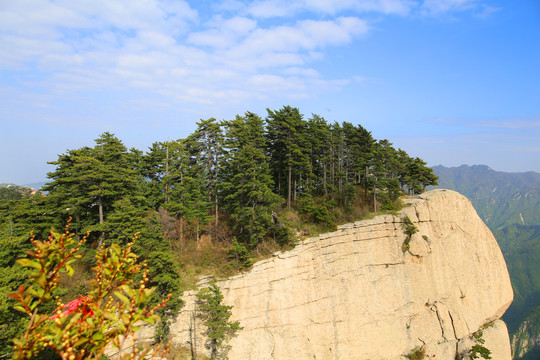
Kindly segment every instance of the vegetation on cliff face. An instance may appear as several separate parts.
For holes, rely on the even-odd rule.
[[[306,120],[297,108],[286,106],[278,110],[269,110],[266,119],[249,112],[227,121],[201,120],[192,134],[183,139],[155,143],[145,152],[126,148],[120,139],[107,132],[96,138],[94,146],[69,150],[50,163],[56,167],[48,176],[50,181],[41,189],[48,195],[40,193],[30,196],[8,193],[0,198],[0,244],[0,260],[3,264],[0,286],[4,293],[13,291],[25,282],[24,271],[14,262],[32,248],[28,236],[31,229],[38,240],[47,239],[50,227],[61,228],[72,217],[71,230],[79,240],[88,233],[87,240],[81,247],[83,254],[72,279],[61,275],[55,295],[68,302],[90,291],[90,274],[94,256],[100,247],[126,246],[135,233],[140,233],[133,249],[148,265],[148,285],[156,288],[150,301],[155,303],[169,293],[174,294],[160,314],[165,319],[174,315],[181,305],[178,298],[182,290],[195,283],[197,275],[208,273],[223,276],[250,266],[251,258],[265,255],[283,247],[293,246],[292,237],[335,229],[337,223],[357,220],[373,211],[396,208],[400,194],[422,192],[426,186],[436,184],[437,178],[423,160],[411,157],[403,150],[393,148],[389,140],[377,140],[360,125],[329,123],[317,114]],[[12,303],[2,297],[0,309],[0,342],[1,354],[8,354],[11,340],[18,330],[7,329],[7,324],[22,324],[15,329],[24,329],[24,318],[12,310]],[[167,339],[167,326],[163,326],[158,335],[161,341]]]
[[[228,359],[227,353],[230,348],[226,343],[229,337],[233,336],[235,332],[242,329],[238,321],[230,321],[232,306],[227,306],[222,304],[223,298],[222,292],[213,280],[208,287],[203,289],[196,295],[197,299],[197,307],[198,315],[203,318],[209,343],[211,359],[219,359],[223,360]]]

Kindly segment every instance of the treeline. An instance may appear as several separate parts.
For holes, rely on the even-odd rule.
[[[254,247],[271,233],[274,238],[286,236],[274,211],[282,202],[285,208],[311,213],[315,221],[332,222],[328,215],[328,208],[336,205],[345,207],[353,203],[358,196],[358,187],[363,189],[365,199],[369,198],[375,213],[380,207],[387,208],[404,192],[419,193],[438,179],[422,159],[411,157],[401,149],[396,150],[388,140],[377,140],[361,125],[330,123],[316,114],[306,120],[297,108],[286,106],[278,110],[268,110],[266,120],[251,112],[227,121],[201,120],[195,132],[183,139],[154,143],[145,153],[136,149],[127,150],[120,139],[107,132],[96,139],[95,146],[69,150],[52,163],[57,169],[47,175],[50,181],[43,189],[49,195],[20,205],[21,209],[11,209],[4,213],[15,212],[24,232],[30,226],[38,233],[45,234],[51,225],[60,226],[73,217],[72,229],[80,234],[90,231],[98,244],[109,238],[125,239],[139,229],[137,219],[144,218],[143,213],[152,210],[164,209],[172,216],[180,220],[179,238],[193,237],[198,240],[201,234],[212,232],[212,237],[219,236],[217,228],[224,215],[234,234],[242,243]]]
[[[156,299],[179,291],[179,262],[173,251],[176,243],[199,242],[203,236],[215,243],[232,244],[229,254],[239,264],[248,264],[247,253],[270,239],[284,246],[291,240],[291,232],[287,226],[287,212],[300,213],[312,222],[335,226],[336,217],[333,208],[343,212],[352,211],[359,202],[370,204],[371,210],[392,209],[401,194],[422,192],[426,186],[437,184],[437,178],[422,159],[410,157],[404,150],[394,148],[388,140],[377,140],[362,126],[349,123],[329,123],[322,117],[314,114],[306,120],[297,108],[286,106],[278,110],[267,110],[266,119],[248,111],[230,120],[219,121],[213,118],[198,122],[196,131],[183,139],[155,143],[145,152],[133,148],[128,150],[119,138],[107,132],[100,135],[93,146],[67,151],[52,162],[56,169],[48,174],[49,181],[43,189],[48,195],[5,201],[0,204],[0,241],[8,243],[19,237],[24,240],[31,229],[38,238],[45,238],[51,226],[60,229],[72,218],[70,230],[80,236],[89,232],[89,250],[115,242],[124,244],[130,241],[135,233],[139,234],[133,250],[147,261],[150,271],[150,285],[158,288]],[[29,247],[22,239],[15,247],[5,248],[1,257],[8,268],[14,266],[14,256]],[[0,286],[9,287],[21,279],[12,274]],[[13,314],[0,309],[2,323]],[[172,313],[178,309],[180,302],[170,302]]]
[[[346,206],[354,202],[361,187],[365,198],[370,200],[374,211],[392,206],[392,202],[405,192],[413,194],[422,192],[426,186],[436,184],[437,178],[422,159],[411,157],[401,149],[396,150],[388,140],[377,140],[361,125],[330,123],[316,114],[306,120],[297,108],[286,106],[278,110],[269,110],[265,120],[250,111],[232,120],[218,121],[213,118],[198,122],[196,131],[184,139],[154,143],[145,153],[136,149],[126,149],[121,140],[107,132],[96,139],[95,146],[69,150],[50,163],[57,168],[47,176],[50,180],[43,189],[49,195],[35,201],[19,215],[26,218],[34,229],[45,231],[52,225],[60,226],[73,217],[72,229],[80,234],[90,231],[100,245],[104,239],[130,237],[137,227],[135,219],[140,218],[140,212],[163,209],[176,218],[182,220],[179,236],[199,237],[218,225],[223,215],[229,223],[235,236],[248,246],[257,246],[280,223],[274,212],[280,203],[287,209],[313,211],[315,198],[322,198],[331,205]]]

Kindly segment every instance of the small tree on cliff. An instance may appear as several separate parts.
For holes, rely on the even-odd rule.
[[[202,289],[197,295],[197,300],[198,310],[207,328],[206,333],[209,339],[211,354],[211,359],[227,359],[227,353],[230,347],[225,345],[225,341],[237,331],[242,329],[238,321],[234,322],[228,321],[232,314],[231,311],[232,306],[227,306],[222,304],[223,296],[219,288],[213,280],[208,288]]]

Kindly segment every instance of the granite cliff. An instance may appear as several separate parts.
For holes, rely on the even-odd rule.
[[[339,227],[338,231],[305,240],[290,251],[276,254],[271,258],[256,263],[250,271],[219,282],[226,304],[234,306],[232,320],[238,320],[243,328],[229,342],[229,359],[349,359],[400,360],[421,347],[428,358],[443,360],[466,359],[469,351],[478,341],[473,337],[482,331],[486,346],[494,360],[511,360],[511,352],[507,329],[500,318],[512,302],[513,294],[504,259],[493,235],[480,219],[469,201],[458,193],[446,190],[435,190],[407,200],[408,206],[397,215],[385,215]],[[196,336],[197,354],[207,353],[201,323],[192,331],[194,292],[184,294],[186,305],[171,328],[172,342],[189,348],[193,344],[192,337]],[[407,238],[403,225],[406,216],[419,231],[411,236],[408,248],[403,246]]]

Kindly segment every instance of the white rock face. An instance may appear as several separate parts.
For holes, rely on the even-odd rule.
[[[429,357],[441,360],[455,360],[456,351],[465,354],[474,343],[470,337],[484,325],[492,324],[484,329],[485,347],[491,350],[493,360],[511,360],[510,345],[505,325],[499,319],[512,302],[513,294],[505,262],[494,237],[478,216],[468,200],[454,191],[436,190],[408,200],[410,206],[401,211],[399,216],[385,215],[343,226],[337,231],[306,240],[291,251],[277,254],[272,258],[256,263],[251,271],[220,282],[225,304],[233,306],[231,320],[239,321],[243,328],[230,341],[229,359],[274,359],[343,359],[402,360],[416,348],[423,347]],[[185,293],[186,305],[171,329],[173,343],[189,347],[193,340],[189,329],[194,302],[193,293]],[[406,238],[402,224],[407,215],[419,231],[411,236],[409,252],[403,253],[402,246]],[[201,335],[202,325],[196,324],[197,352],[209,355]]]

